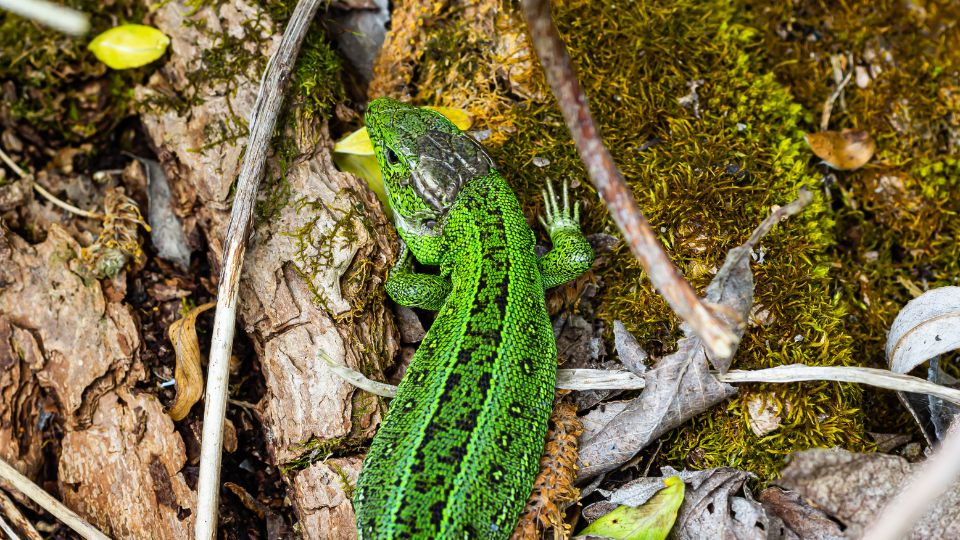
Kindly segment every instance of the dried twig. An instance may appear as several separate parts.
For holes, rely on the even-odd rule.
[[[20,540],[18,535],[16,533],[5,521],[1,515],[0,518],[0,528],[7,536],[11,540]]]
[[[30,183],[34,189],[42,196],[55,205],[63,209],[80,216],[96,219],[103,220],[105,215],[80,209],[59,199],[40,185],[34,180],[30,179]],[[0,148],[0,159],[6,164],[22,179],[27,180],[30,175],[20,167]]]
[[[31,19],[39,23],[67,34],[78,36],[82,35],[89,31],[89,17],[84,13],[71,8],[43,0],[0,0],[0,9],[5,9],[22,17]]]
[[[850,81],[855,73],[855,69],[852,63],[852,57],[850,61],[850,70],[848,74],[837,82],[837,86],[834,91],[825,102],[823,108],[821,116],[820,129],[821,132],[827,131],[829,127],[829,123],[832,112],[833,106],[837,99],[842,97],[844,89]],[[839,63],[833,60],[834,68],[839,71]],[[842,71],[837,72],[842,74]]]
[[[667,301],[680,318],[689,323],[711,353],[723,357],[732,356],[738,340],[733,332],[710,311],[680,274],[659,242],[635,200],[622,175],[602,141],[590,112],[587,99],[578,82],[565,47],[551,18],[549,0],[523,0],[522,4],[529,33],[572,136],[593,183],[634,254],[643,267],[654,286]]]
[[[195,528],[195,540],[212,540],[216,535],[217,512],[219,499],[219,476],[222,456],[223,424],[226,408],[230,357],[235,326],[239,279],[258,188],[263,176],[269,145],[283,101],[283,95],[290,78],[304,36],[323,0],[299,0],[285,30],[279,46],[267,65],[250,118],[250,134],[237,182],[237,187],[226,237],[219,281],[216,312],[209,360],[198,484],[197,518]]]
[[[629,371],[617,370],[583,369],[559,369],[557,375],[556,388],[567,390],[629,390],[644,389],[645,380]],[[317,357],[331,369],[335,374],[358,388],[379,396],[391,398],[396,395],[397,387],[393,385],[372,380],[356,370],[335,362],[322,350]]]
[[[43,540],[43,536],[39,533],[31,522],[27,519],[16,505],[6,494],[3,490],[0,490],[0,515],[4,515],[10,520],[12,527],[20,531],[23,536],[24,540]]]
[[[83,538],[89,540],[109,540],[109,538],[38,486],[3,460],[0,460],[0,478],[7,482],[22,493],[72,529]]]
[[[810,366],[799,364],[792,364],[772,368],[750,371],[732,370],[724,374],[714,373],[715,377],[722,382],[733,383],[753,382],[776,383],[788,383],[806,381],[820,381],[824,380],[842,382],[858,383],[897,391],[927,394],[960,405],[960,390],[932,383],[922,379],[881,369],[856,367],[834,366]]]
[[[918,475],[914,476],[898,494],[890,499],[879,513],[876,521],[866,528],[861,538],[872,540],[895,540],[908,537],[914,526],[943,494],[960,479],[960,421],[954,421],[947,433],[939,449],[924,465]]]

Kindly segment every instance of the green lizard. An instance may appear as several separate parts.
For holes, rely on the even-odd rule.
[[[541,258],[534,253],[535,237],[525,220],[516,197],[481,146],[438,113],[382,97],[370,103],[365,120],[403,244],[398,262],[389,272],[385,289],[398,304],[439,311],[411,362],[365,460],[354,497],[360,539],[407,538],[508,538],[531,491],[538,469],[553,400],[558,354],[543,291],[577,277],[591,266],[594,254],[579,228],[579,207],[571,208],[566,185],[560,203],[548,183],[546,219],[541,219],[555,247]],[[411,253],[422,265],[439,266],[439,274],[416,273],[412,266]]]

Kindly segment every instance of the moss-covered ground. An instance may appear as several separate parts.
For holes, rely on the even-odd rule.
[[[735,361],[735,368],[748,369],[788,364],[884,366],[883,343],[891,319],[914,291],[955,282],[958,273],[956,132],[960,111],[956,44],[956,7],[948,2],[913,3],[856,1],[841,4],[807,1],[773,4],[751,0],[696,2],[691,0],[617,3],[579,0],[555,3],[555,19],[570,50],[606,141],[650,221],[685,276],[702,291],[729,249],[741,243],[772,206],[792,200],[800,186],[809,186],[817,197],[801,216],[783,224],[761,242],[763,261],[754,264],[757,310]],[[420,37],[419,65],[405,89],[417,102],[463,107],[477,114],[479,127],[492,130],[486,144],[532,216],[542,205],[539,192],[547,178],[579,181],[587,232],[615,232],[603,206],[596,199],[540,71],[523,56],[502,58],[503,42],[494,43],[474,24],[452,24],[454,13],[483,12],[478,1],[435,8]],[[858,451],[874,448],[867,431],[910,427],[891,394],[834,382],[743,387],[739,396],[666,436],[660,458],[679,467],[739,466],[770,479],[782,465],[782,455],[802,448],[839,446]],[[620,246],[598,273],[603,283],[597,313],[606,323],[621,319],[652,354],[670,353],[679,334],[677,321],[626,248]],[[855,64],[880,66],[865,88],[851,82],[831,118],[831,128],[867,128],[878,141],[878,156],[863,171],[831,173],[806,149],[802,132],[818,130],[822,104],[835,87],[831,54],[851,54]],[[758,394],[779,404],[781,427],[760,438],[750,431],[746,404]],[[522,30],[515,5],[507,3],[496,18],[499,36]]]

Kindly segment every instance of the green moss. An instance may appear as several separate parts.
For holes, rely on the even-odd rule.
[[[280,466],[281,472],[286,474],[304,469],[317,462],[333,458],[351,455],[361,450],[366,443],[363,439],[348,437],[337,437],[330,439],[324,439],[314,438],[300,446],[292,449],[302,451],[300,456]]]
[[[297,63],[295,79],[295,93],[302,102],[301,112],[308,119],[318,115],[325,118],[331,114],[335,105],[345,100],[345,91],[343,83],[343,70],[341,60],[326,40],[322,29],[315,28],[307,35]]]
[[[960,236],[957,151],[960,134],[960,50],[956,46],[960,31],[946,22],[960,18],[960,3],[944,0],[904,3],[893,0],[844,2],[830,5],[811,1],[770,3],[750,0],[738,3],[763,33],[766,67],[793,90],[799,103],[818,113],[834,86],[830,55],[847,52],[869,77],[865,88],[851,83],[845,91],[846,108],[836,106],[830,122],[832,128],[866,128],[877,141],[877,157],[861,170],[836,174],[833,184],[837,244],[832,254],[836,270],[831,274],[848,312],[842,321],[858,364],[885,368],[884,345],[886,332],[899,310],[913,297],[910,291],[956,284],[960,271]],[[867,391],[863,407],[870,411],[870,430],[901,432],[914,426],[891,393]]]
[[[13,121],[22,124],[29,138],[36,138],[54,147],[75,144],[89,140],[104,140],[118,123],[133,111],[133,88],[156,69],[156,64],[133,70],[110,71],[85,48],[90,38],[119,23],[141,22],[146,14],[145,5],[139,2],[119,1],[112,4],[110,11],[104,11],[100,2],[88,0],[71,0],[63,3],[91,14],[91,31],[87,37],[69,37],[0,9],[0,59],[0,80],[12,83],[5,91],[4,105]]]
[[[788,203],[805,184],[817,195],[803,214],[778,227],[761,242],[765,262],[754,265],[757,305],[770,312],[762,324],[749,328],[734,365],[746,369],[798,363],[813,365],[850,365],[856,363],[852,339],[845,326],[850,308],[837,284],[835,215],[821,189],[820,177],[801,136],[813,127],[815,110],[796,100],[789,89],[765,68],[764,31],[738,20],[733,2],[646,2],[632,11],[614,10],[603,2],[575,1],[555,7],[555,19],[569,47],[604,138],[643,209],[679,268],[702,292],[730,249],[743,242],[774,205]],[[412,84],[422,102],[461,106],[478,102],[499,104],[488,116],[479,112],[480,128],[508,124],[507,136],[486,143],[520,198],[530,219],[541,208],[540,193],[546,178],[578,180],[587,232],[616,232],[604,207],[598,203],[542,76],[536,71],[524,91],[531,99],[509,101],[506,84],[486,85],[484,60],[489,54],[472,52],[470,38],[441,24],[428,26],[426,60]],[[725,406],[716,407],[665,437],[661,455],[674,466],[739,466],[769,479],[782,466],[781,456],[803,448],[838,445],[858,452],[872,447],[866,436],[862,389],[856,386],[827,383],[747,387]],[[599,273],[603,284],[596,313],[609,324],[620,318],[650,352],[665,355],[673,350],[679,334],[676,317],[652,288],[628,248],[619,246]],[[781,428],[765,437],[757,437],[748,428],[746,406],[751,393],[772,391],[783,409]],[[699,107],[681,103],[696,81]],[[550,161],[544,168],[534,165],[535,156]],[[466,77],[453,77],[454,66]]]

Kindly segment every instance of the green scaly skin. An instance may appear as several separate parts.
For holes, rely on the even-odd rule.
[[[578,208],[571,209],[566,187],[560,204],[549,186],[545,224],[555,248],[539,259],[534,253],[535,237],[524,218],[518,200],[480,145],[439,114],[382,97],[370,103],[365,119],[404,246],[399,261],[389,274],[385,289],[398,304],[439,311],[414,357],[365,460],[354,499],[360,539],[410,538],[437,539],[468,538],[508,539],[532,489],[543,448],[554,395],[557,361],[555,340],[545,305],[544,289],[572,280],[592,266],[593,253],[579,228]],[[414,272],[411,254],[423,265],[439,266],[438,275]]]

